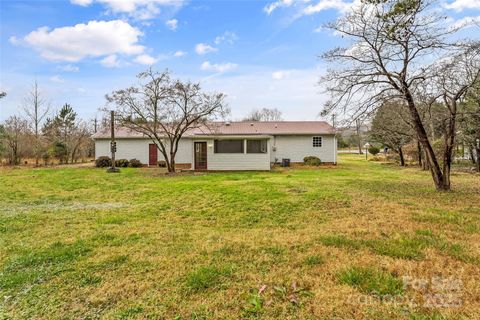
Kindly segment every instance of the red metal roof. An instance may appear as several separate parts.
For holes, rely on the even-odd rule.
[[[316,134],[334,134],[334,129],[331,125],[324,121],[273,121],[269,122],[213,122],[202,128],[196,128],[189,131],[184,135],[189,137],[211,135],[293,135]],[[146,137],[142,134],[131,130],[127,128],[117,128],[115,134],[116,138],[141,138]],[[105,129],[94,134],[92,138],[110,138],[109,129]]]

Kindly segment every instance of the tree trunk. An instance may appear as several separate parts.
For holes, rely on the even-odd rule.
[[[417,145],[418,159],[418,163],[419,167],[423,168],[422,159],[422,149],[420,144],[418,140],[417,141]]]
[[[14,165],[14,166],[19,164],[20,163],[18,155],[18,145],[19,144],[15,143],[14,148],[12,150],[12,165]]]
[[[172,166],[171,161],[168,156],[167,151],[161,141],[159,137],[156,137],[154,140],[152,137],[152,141],[153,141],[157,147],[157,148],[163,156],[165,161],[165,165],[167,169],[168,173],[169,172],[174,172],[174,166],[172,171]]]
[[[38,148],[38,144],[39,136],[38,127],[39,123],[38,118],[38,109],[39,105],[38,96],[38,87],[36,81],[35,82],[34,105],[34,122],[35,132],[34,130],[35,136],[34,154],[35,156],[35,166],[38,167],[39,163]]]
[[[427,159],[427,157],[423,149],[422,152],[423,159],[422,166],[422,170],[425,171],[429,170],[429,163]]]
[[[476,150],[476,171],[479,172],[480,172],[480,148],[477,147]]]
[[[170,165],[169,172],[171,173],[175,173],[175,155],[172,151],[170,154]]]
[[[407,92],[406,97],[408,107],[411,114],[418,140],[421,144],[426,154],[429,165],[430,170],[435,186],[436,190],[449,190],[444,188],[447,186],[444,183],[444,177],[437,159],[432,146],[431,145],[424,127],[415,105],[412,95]],[[407,88],[405,91],[409,90]]]
[[[475,152],[474,154],[474,149],[471,145],[469,148],[469,150],[470,158],[472,162],[472,164],[474,164],[475,165],[477,161],[476,162]]]
[[[404,154],[403,153],[402,147],[399,147],[398,150],[399,155],[400,159],[400,166],[405,166]]]
[[[36,133],[35,142],[34,150],[35,156],[35,166],[38,167],[39,165],[39,140],[38,133]]]
[[[453,113],[448,120],[448,122],[445,128],[445,132],[444,141],[445,142],[443,160],[443,190],[450,190],[450,176],[451,166],[453,158],[453,153],[455,141],[456,117],[455,113]]]
[[[175,171],[175,165],[174,158],[171,157],[171,153],[170,152],[170,157],[168,157],[167,151],[164,152],[160,149],[162,153],[164,156],[166,164],[167,171],[170,173],[174,173]]]
[[[359,152],[359,154],[363,154],[361,142],[360,129],[360,124],[359,120],[356,120],[356,126],[357,140],[357,144]]]

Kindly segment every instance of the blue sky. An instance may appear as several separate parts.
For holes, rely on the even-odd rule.
[[[239,119],[253,109],[265,107],[280,109],[287,120],[316,120],[325,99],[316,83],[327,66],[317,57],[323,52],[341,43],[340,38],[321,28],[323,24],[336,18],[347,8],[351,0],[207,1],[154,0],[122,0],[22,1],[0,0],[0,90],[7,91],[8,96],[0,101],[0,122],[13,114],[21,114],[23,98],[36,78],[53,111],[65,103],[70,103],[81,116],[87,119],[95,117],[98,108],[105,105],[104,95],[113,90],[123,88],[135,83],[135,75],[150,65],[159,70],[169,68],[178,78],[201,82],[206,90],[223,92],[227,94],[227,101],[232,110],[232,119]],[[437,4],[449,17],[448,24],[469,20],[480,21],[480,0],[450,0]]]

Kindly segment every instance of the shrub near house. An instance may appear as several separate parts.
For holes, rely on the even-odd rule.
[[[378,147],[374,146],[370,146],[368,149],[368,152],[373,155],[375,156],[376,155],[380,152],[380,149]]]
[[[98,157],[95,162],[95,166],[100,168],[109,167],[112,165],[112,161],[111,161],[110,157],[104,156],[100,156],[102,157]]]
[[[321,161],[318,157],[314,156],[308,156],[303,159],[305,165],[313,166],[317,166],[321,165]]]
[[[120,159],[115,161],[115,166],[118,167],[128,167],[129,165],[129,161],[126,159]]]
[[[131,159],[129,162],[128,166],[134,168],[142,167],[143,166],[142,162],[136,159]]]
[[[123,159],[119,159],[115,161],[115,166],[118,167],[129,167],[136,168],[141,167],[143,166],[142,162],[136,159],[129,159],[131,160]],[[98,157],[95,161],[95,166],[99,168],[103,168],[112,166],[112,161],[110,157],[106,156],[100,156],[102,157]]]

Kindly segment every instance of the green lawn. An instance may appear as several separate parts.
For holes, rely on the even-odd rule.
[[[479,319],[480,313],[480,176],[466,173],[452,174],[453,191],[448,193],[435,192],[428,172],[375,162],[367,162],[355,155],[342,155],[338,166],[260,172],[193,174],[165,176],[157,169],[123,169],[120,174],[107,174],[104,169],[86,168],[42,169],[0,169],[0,319],[236,319],[240,318],[285,319]],[[456,288],[442,289],[433,285],[439,279],[458,284]],[[418,280],[425,286],[404,286],[403,276]],[[444,299],[432,307],[431,296]]]

